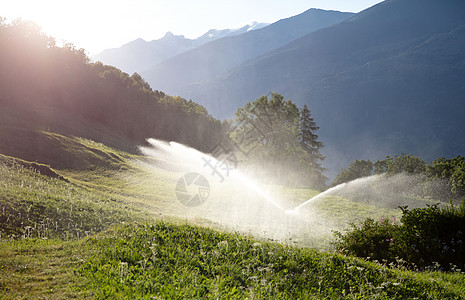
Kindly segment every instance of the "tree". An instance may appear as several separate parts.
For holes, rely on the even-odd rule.
[[[388,165],[388,161],[386,160],[378,160],[373,164],[374,168],[374,174],[382,174],[386,173],[386,172]]]
[[[426,173],[430,178],[435,179],[444,179],[448,181],[451,191],[455,196],[460,197],[465,196],[465,157],[461,156],[456,157],[451,159],[448,159],[441,157],[434,160],[431,165],[426,165]]]
[[[139,75],[136,71],[131,77],[132,80],[133,78],[134,84],[135,86],[142,89],[142,90],[151,91],[152,91],[151,87],[150,87],[149,83],[148,83],[143,79],[141,75]]]
[[[320,172],[325,170],[321,166],[320,161],[324,161],[324,156],[320,153],[320,149],[324,146],[322,142],[318,141],[318,136],[315,132],[319,129],[311,115],[311,111],[308,109],[307,105],[304,105],[300,112],[299,125],[299,134],[300,144],[303,149],[307,152],[311,166],[311,167],[316,169],[320,171]]]
[[[364,177],[372,175],[373,168],[373,164],[370,160],[364,161],[366,160],[356,160],[351,163],[347,169],[342,169],[339,174],[337,174],[331,186],[335,186],[345,182],[349,182],[358,178]]]
[[[384,172],[388,174],[388,175],[392,175],[401,173],[405,173],[410,175],[415,174],[419,174],[424,173],[426,169],[427,163],[420,158],[413,155],[407,154],[397,155],[397,154],[393,157],[387,156],[384,161],[379,161],[375,163],[376,168],[375,173],[379,174]]]
[[[291,100],[285,101],[283,96],[277,93],[273,93],[270,98],[263,96],[237,110],[236,115],[236,128],[231,134],[231,138],[239,147],[243,154],[245,162],[249,165],[253,164],[258,165],[267,175],[273,174],[274,179],[287,184],[293,183],[304,184],[323,185],[326,179],[322,173],[323,169],[318,161],[325,159],[318,150],[322,146],[314,132],[318,129],[307,108],[303,114]]]

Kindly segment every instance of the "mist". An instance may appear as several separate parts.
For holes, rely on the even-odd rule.
[[[256,238],[276,241],[325,250],[331,249],[332,231],[344,231],[352,223],[359,223],[368,218],[383,218],[400,219],[401,213],[397,206],[422,207],[435,203],[428,194],[431,188],[447,191],[446,182],[436,181],[431,185],[425,186],[423,177],[400,174],[392,176],[376,175],[357,179],[331,188],[321,193],[301,187],[287,187],[275,184],[261,172],[259,177],[239,165],[235,169],[212,156],[176,142],[167,142],[154,139],[148,139],[149,146],[140,146],[139,149],[146,159],[133,161],[151,175],[154,180],[160,180],[161,173],[165,182],[161,185],[167,188],[164,195],[168,199],[165,203],[153,201],[149,206],[166,217],[174,217],[223,230],[247,234]],[[143,184],[150,184],[151,180],[146,180]],[[152,184],[156,188],[160,183]],[[130,181],[131,176],[125,178]],[[141,184],[133,180],[134,184]],[[160,194],[159,190],[153,192]]]

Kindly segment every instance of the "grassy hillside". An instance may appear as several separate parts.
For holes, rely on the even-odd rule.
[[[148,169],[142,162],[151,162],[148,158],[123,152],[89,140],[47,132],[31,132],[37,142],[43,140],[51,143],[56,160],[51,167],[40,162],[46,162],[48,151],[28,151],[19,147],[17,154],[35,155],[36,163],[4,155],[0,155],[0,211],[1,215],[0,264],[0,288],[5,299],[39,297],[48,297],[56,299],[79,298],[189,298],[295,298],[385,297],[392,298],[418,297],[457,298],[464,297],[463,273],[445,274],[438,272],[419,273],[395,270],[389,267],[290,245],[327,247],[329,230],[328,223],[343,225],[349,220],[355,221],[369,215],[386,215],[393,211],[336,197],[324,198],[314,202],[309,208],[308,221],[298,225],[288,224],[286,230],[300,229],[281,244],[269,242],[273,233],[251,229],[260,221],[279,214],[266,209],[269,215],[243,214],[247,208],[231,206],[231,201],[242,194],[232,185],[222,187],[222,192],[229,191],[232,197],[210,198],[205,207],[197,210],[184,208],[175,198],[172,188],[180,173],[160,166]],[[291,206],[301,203],[319,192],[285,187],[270,187],[265,191]],[[234,208],[249,221],[248,226],[237,227],[242,233],[230,234],[233,226],[220,218],[235,213]],[[66,164],[69,155],[74,155],[76,167]],[[281,219],[273,219],[276,227],[282,227]]]
[[[101,190],[93,189],[77,183],[72,179],[73,183],[64,177],[59,178],[55,177],[56,172],[44,165],[29,163],[6,156],[0,155],[0,231],[3,238],[62,238],[66,240],[71,238],[87,236],[100,231],[112,224],[137,220],[150,220],[150,214],[142,210],[142,208],[119,197],[113,197]]]
[[[130,75],[114,67],[91,62],[83,50],[70,45],[58,48],[54,39],[41,32],[38,26],[30,22],[16,21],[7,23],[0,17],[0,107],[0,125],[50,131],[66,135],[74,135],[104,142],[117,148],[142,143],[149,137],[155,137],[178,141],[205,150],[217,141],[221,133],[221,123],[210,116],[204,107],[179,97],[172,97],[152,88],[138,73]]]
[[[224,230],[237,231],[259,237],[265,236],[282,241],[286,240],[298,245],[328,250],[333,230],[343,231],[351,223],[361,223],[366,217],[379,218],[398,218],[401,213],[396,207],[399,198],[394,202],[376,198],[374,193],[362,193],[358,196],[356,189],[346,195],[332,195],[318,199],[304,206],[298,215],[288,215],[283,211],[297,206],[320,193],[314,190],[262,184],[253,184],[231,178],[220,184],[214,176],[208,177],[208,169],[202,168],[203,161],[199,161],[200,169],[210,181],[210,195],[207,202],[196,208],[186,207],[177,200],[175,188],[178,179],[186,173],[181,164],[162,157],[148,157],[129,153],[86,139],[49,132],[15,128],[0,127],[0,136],[9,143],[0,144],[0,153],[7,154],[1,156],[3,188],[1,198],[4,203],[4,220],[16,220],[11,228],[3,233],[21,235],[24,227],[45,222],[58,212],[71,221],[60,221],[60,226],[81,223],[79,216],[73,214],[73,207],[91,213],[108,209],[108,215],[113,215],[116,223],[133,219],[129,212],[134,213],[139,220],[148,214],[173,216]],[[80,235],[91,228],[96,232],[106,227],[93,224],[79,231]],[[401,205],[414,203],[420,207],[432,202],[419,199],[415,199]],[[35,216],[20,227],[22,217],[29,218],[29,213]],[[67,230],[54,228],[59,235]],[[278,209],[271,201],[277,203],[283,210]],[[112,223],[109,216],[106,225]]]
[[[167,223],[156,223],[147,225],[127,225],[115,227],[92,237],[72,241],[27,239],[20,241],[1,241],[0,253],[2,298],[9,299],[48,297],[55,299],[81,298],[144,299],[204,298],[209,299],[223,299],[240,298],[257,299],[265,297],[275,299],[349,299],[358,298],[403,299],[407,298],[430,299],[459,299],[465,297],[464,275],[459,273],[444,273],[435,271],[419,273],[395,269],[391,267],[333,254],[325,254],[315,250],[301,249],[253,239],[239,235],[222,233],[200,227]]]
[[[385,266],[372,264],[363,261],[332,254],[324,254],[314,250],[294,248],[264,241],[259,241],[235,234],[223,234],[203,228],[158,223],[150,226],[123,226],[89,239],[89,244],[105,249],[94,254],[80,270],[81,274],[88,278],[99,291],[98,296],[111,297],[127,297],[134,298],[143,297],[159,299],[172,298],[197,298],[220,299],[243,298],[256,299],[272,297],[276,299],[324,298],[388,298],[392,299],[413,298],[450,298],[464,296],[463,275],[459,274],[442,276],[437,273],[419,275],[411,272],[392,270]]]

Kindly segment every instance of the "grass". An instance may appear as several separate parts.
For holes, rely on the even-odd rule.
[[[465,297],[464,274],[449,274],[449,278],[441,276],[437,273],[418,273],[390,269],[385,266],[335,254],[327,254],[309,249],[296,248],[264,241],[259,241],[237,234],[220,233],[209,229],[185,225],[176,225],[164,223],[134,226],[130,225],[117,227],[87,239],[92,248],[101,249],[88,259],[78,271],[90,281],[96,298],[167,299],[226,299],[237,298],[260,299],[343,298],[352,299],[367,298],[394,299],[417,298],[421,299],[456,298]],[[432,281],[431,274],[435,277]]]
[[[358,223],[364,221],[369,216],[374,219],[388,218],[392,219],[393,218],[399,219],[402,213],[399,209],[382,207],[372,204],[366,204],[353,201],[343,197],[329,196],[323,199],[310,204],[309,209],[317,210],[319,215],[324,219],[333,220],[336,227],[342,229],[350,223]]]
[[[3,299],[51,298],[56,299],[83,298],[134,299],[229,299],[234,298],[263,299],[267,298],[278,299],[374,299],[459,299],[465,297],[465,275],[460,273],[426,272],[410,272],[335,254],[323,253],[315,250],[297,248],[275,243],[253,239],[239,234],[223,233],[202,227],[182,224],[178,221],[167,223],[162,222],[136,225],[130,224],[113,227],[87,238],[71,241],[31,239],[0,242],[0,287]]]
[[[3,238],[31,237],[46,238],[59,237],[65,239],[89,235],[102,230],[113,224],[118,223],[137,220],[144,221],[150,218],[149,214],[136,206],[121,199],[109,196],[104,192],[98,192],[94,190],[90,190],[60,179],[41,175],[36,171],[17,164],[9,158],[0,155],[0,232]]]
[[[205,206],[188,210],[175,199],[174,185],[180,174],[167,168],[149,166],[145,158],[81,138],[40,131],[17,129],[14,133],[23,138],[33,137],[40,149],[17,144],[10,146],[0,145],[1,150],[12,149],[16,151],[7,153],[16,157],[0,155],[0,291],[3,299],[40,298],[64,299],[75,298],[140,298],[144,299],[203,298],[272,298],[281,299],[312,298],[412,298],[464,298],[464,275],[459,273],[424,272],[420,273],[398,270],[356,259],[309,249],[302,246],[326,249],[330,239],[330,229],[369,216],[395,215],[398,211],[336,197],[329,197],[310,203],[308,218],[318,215],[316,219],[304,220],[296,225],[290,218],[283,229],[283,214],[252,193],[240,191],[230,182],[212,186],[212,193]],[[293,206],[297,205],[316,195],[319,191],[282,187],[265,187],[268,194]],[[262,222],[268,222],[266,229],[297,230],[280,244],[270,241],[271,232],[247,231]],[[236,229],[230,224],[239,221],[251,224],[236,228],[242,233],[231,234]],[[0,135],[11,138],[12,133],[2,129]],[[221,218],[231,217],[230,223],[220,223]],[[260,207],[261,216],[250,209]],[[28,158],[41,163],[18,159],[14,157]],[[255,200],[255,206],[247,206],[251,200]],[[236,209],[238,216],[232,216]]]
[[[79,241],[66,241],[54,239],[48,240],[31,238],[27,239],[7,241],[4,240],[0,242],[0,299],[34,299],[43,298],[56,299],[87,298],[91,293],[84,288],[89,284],[87,279],[80,276],[76,276],[75,269],[79,267],[86,258]]]

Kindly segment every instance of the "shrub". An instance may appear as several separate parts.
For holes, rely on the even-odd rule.
[[[387,219],[381,219],[378,221],[369,218],[359,225],[351,224],[351,229],[344,233],[335,232],[335,235],[338,240],[335,244],[337,249],[348,254],[363,258],[367,258],[380,261],[382,260],[395,261],[396,255],[393,245],[394,241],[396,241],[396,236],[398,236],[400,227],[394,223],[394,221]]]
[[[355,256],[393,263],[401,259],[407,262],[410,266],[414,265],[422,269],[438,264],[444,269],[450,269],[454,267],[465,268],[465,239],[464,235],[465,229],[465,201],[459,206],[450,205],[440,208],[438,204],[430,205],[425,208],[417,208],[409,210],[407,206],[399,206],[403,213],[400,225],[390,220],[381,220],[377,223],[372,219],[367,219],[360,225],[352,224],[350,230],[344,234],[339,232],[335,233],[336,240],[334,244],[337,250]]]

